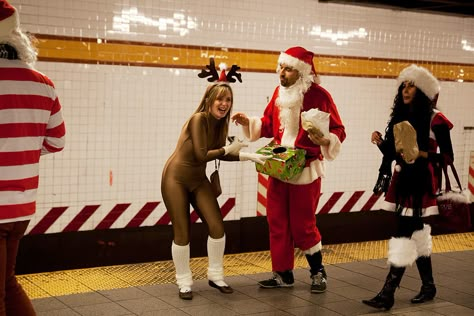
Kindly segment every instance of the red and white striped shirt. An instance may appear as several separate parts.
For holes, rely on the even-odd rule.
[[[60,151],[64,148],[65,140],[65,127],[60,104],[52,81],[20,60],[10,60],[0,58],[0,223],[5,223],[29,219],[35,213],[38,183],[39,183],[39,161],[41,155]]]

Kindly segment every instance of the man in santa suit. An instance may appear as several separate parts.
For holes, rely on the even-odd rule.
[[[269,227],[273,277],[268,280],[260,281],[259,285],[264,288],[292,287],[294,283],[293,271],[294,265],[294,248],[297,247],[304,252],[309,263],[312,282],[311,293],[323,293],[326,289],[327,277],[322,261],[320,232],[317,227],[315,213],[321,192],[321,179],[324,175],[324,159],[332,160],[338,155],[341,144],[346,137],[345,130],[336,107],[329,92],[322,88],[313,64],[314,54],[301,47],[292,47],[279,55],[277,71],[281,83],[277,87],[261,118],[248,116],[239,112],[232,115],[232,120],[243,127],[245,136],[252,142],[262,137],[271,138],[283,146],[306,150],[306,165],[301,173],[286,182],[270,176],[267,191],[267,219]],[[301,113],[311,109],[316,109],[330,114],[329,133],[323,134],[321,130],[315,127],[304,130],[301,121]]]

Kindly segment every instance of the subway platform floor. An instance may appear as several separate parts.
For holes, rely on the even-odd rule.
[[[395,305],[388,311],[374,309],[361,303],[362,299],[373,298],[381,288],[387,273],[386,258],[387,240],[331,245],[324,246],[324,261],[328,275],[328,287],[326,293],[314,294],[309,292],[311,281],[305,257],[299,251],[295,251],[295,284],[293,288],[277,289],[263,289],[258,287],[257,281],[271,277],[271,261],[268,251],[226,255],[224,259],[226,282],[234,288],[234,294],[223,294],[208,286],[206,278],[207,258],[192,258],[191,267],[195,281],[193,287],[194,299],[187,301],[179,299],[177,287],[174,283],[174,269],[171,261],[152,262],[148,263],[69,270],[17,276],[30,297],[39,316],[102,315],[106,316],[125,315],[167,316],[184,315],[228,316],[233,315],[322,315],[453,315],[457,316],[474,315],[474,232],[460,234],[439,235],[433,237],[433,271],[438,294],[434,300],[421,304],[411,304],[410,299],[418,293],[421,285],[416,265],[408,268],[395,295]]]

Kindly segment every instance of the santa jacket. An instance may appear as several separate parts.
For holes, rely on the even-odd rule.
[[[4,223],[30,219],[35,212],[39,174],[39,163],[40,155],[57,152],[63,149],[65,141],[65,127],[59,101],[53,84],[50,79],[18,60],[9,60],[0,58],[0,223]]]
[[[296,148],[306,150],[306,167],[303,173],[287,182],[297,184],[304,184],[311,183],[319,177],[324,176],[324,170],[323,159],[331,160],[335,159],[339,152],[341,144],[346,137],[345,130],[337,109],[329,92],[317,84],[313,83],[305,94],[302,107],[300,113],[315,108],[325,112],[330,113],[330,118],[329,127],[330,135],[324,135],[330,139],[330,146],[322,146],[316,145],[309,139],[308,134],[302,127],[301,122],[301,115],[298,115],[299,121],[299,129],[297,135],[293,136],[291,140],[292,144],[283,144]],[[279,107],[276,103],[279,93],[280,85],[275,90],[271,99],[265,110],[262,118],[253,117],[249,119],[249,126],[244,129],[244,134],[250,141],[254,141],[262,137],[272,138],[280,145],[285,131],[280,125],[280,111]]]

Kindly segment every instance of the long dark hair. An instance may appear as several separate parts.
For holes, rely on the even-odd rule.
[[[230,123],[230,118],[233,107],[233,100],[234,100],[232,88],[228,83],[224,82],[218,82],[208,86],[206,90],[200,103],[194,113],[203,112],[210,116],[210,108],[216,99],[228,92],[230,92],[232,102],[229,110],[225,117],[218,121],[215,135],[217,136],[217,146],[221,147],[225,145]]]
[[[402,92],[406,84],[404,81],[399,87],[395,98],[386,132],[389,138],[393,141],[393,126],[398,123],[404,121],[409,121],[411,125],[415,128],[417,135],[417,143],[420,151],[428,152],[430,130],[431,118],[436,104],[425,95],[422,90],[417,87],[413,100],[410,104],[404,104]],[[418,159],[412,164],[406,164],[399,156],[397,160],[401,167],[396,185],[396,202],[398,211],[402,211],[405,203],[408,199],[411,199],[414,216],[421,216],[422,210],[422,199],[431,185],[431,177],[428,168],[428,163],[427,159]]]
[[[429,138],[431,117],[435,108],[435,103],[431,100],[418,88],[410,105],[404,104],[402,92],[405,86],[405,82],[399,86],[397,94],[394,99],[394,102],[390,116],[388,128],[393,129],[393,125],[406,120],[414,127],[417,132],[417,142],[420,150],[428,151]]]

